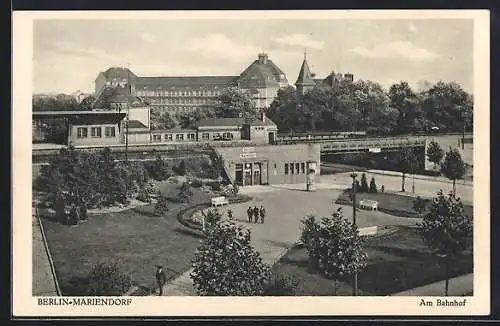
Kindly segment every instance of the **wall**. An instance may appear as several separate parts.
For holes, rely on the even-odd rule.
[[[120,133],[118,128],[118,124],[96,124],[94,125],[70,125],[68,133],[68,142],[72,141],[71,142],[74,146],[89,145],[112,145],[120,143]],[[101,127],[101,137],[91,137],[91,127]],[[105,137],[105,127],[115,127],[115,137]],[[77,128],[87,128],[87,138],[77,138]]]
[[[139,121],[149,128],[150,128],[150,111],[149,107],[131,107],[128,109],[129,119],[130,120],[137,120]]]
[[[260,144],[269,144],[269,132],[273,132],[275,133],[275,137],[276,139],[277,128],[274,126],[251,126],[250,129],[250,140],[255,143]]]
[[[311,161],[317,162],[317,169],[316,174],[320,175],[320,148],[319,144],[298,144],[294,145],[274,145],[264,146],[215,148],[222,157],[231,182],[235,180],[235,165],[241,163],[248,163],[267,162],[268,180],[268,184],[277,184],[300,183],[306,183],[307,169],[305,173],[291,174],[290,168],[285,175],[285,164],[298,163],[301,167],[301,163],[305,163],[310,160]]]
[[[128,143],[129,144],[140,144],[149,143],[150,141],[150,136],[149,132],[140,132],[136,133],[132,132],[129,131],[128,135],[127,133]]]

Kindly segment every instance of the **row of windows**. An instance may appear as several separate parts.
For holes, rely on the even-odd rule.
[[[176,97],[181,96],[181,97],[185,96],[189,97],[193,96],[206,97],[217,96],[221,95],[222,91],[218,90],[210,91],[212,90],[204,91],[177,91],[163,90],[159,90],[149,91],[145,90],[143,91],[139,90],[136,92],[138,97],[139,96],[169,96]]]
[[[177,141],[183,141],[185,138],[185,134],[153,134],[151,139],[155,142],[168,141],[173,141],[174,139]],[[217,133],[213,135],[213,140],[228,139],[234,139],[233,133],[227,132],[222,133]],[[186,135],[188,141],[196,141],[196,133],[190,133]],[[210,140],[210,133],[201,133],[201,140]]]
[[[164,104],[162,103],[169,104],[206,104],[210,102],[211,101],[210,99],[190,98],[167,98],[162,97],[158,98],[153,98],[149,100],[153,103],[160,104],[158,103]]]
[[[102,127],[79,127],[77,129],[77,138],[87,138],[88,136],[88,129],[90,128],[90,134],[92,138],[101,138],[102,136]],[[116,135],[115,127],[111,127],[104,127],[105,131],[104,133],[107,138],[115,137]]]
[[[155,142],[168,141],[173,141],[174,139],[174,134],[163,134],[165,135],[159,134],[153,134],[151,139]],[[185,134],[175,134],[175,140],[178,141],[183,141],[185,138]],[[187,140],[193,141],[196,140],[196,134],[194,133],[190,133],[188,134],[187,135]]]
[[[161,106],[155,106],[155,107],[160,109],[160,110],[164,111],[168,110],[169,112],[182,113],[186,113],[191,112],[197,108],[193,107],[179,107]]]
[[[304,174],[306,173],[305,168],[305,163],[285,163],[284,165],[284,169],[285,175],[292,174]]]
[[[266,128],[262,127],[254,127],[255,130],[263,130]]]

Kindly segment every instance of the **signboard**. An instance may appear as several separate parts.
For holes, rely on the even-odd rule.
[[[255,148],[253,147],[244,147],[243,149],[242,147],[242,152],[245,153],[255,153]]]
[[[243,159],[256,158],[257,156],[255,152],[251,153],[242,153],[240,154],[240,158]]]
[[[379,148],[369,148],[369,152],[374,153],[380,153],[381,151],[381,149]]]

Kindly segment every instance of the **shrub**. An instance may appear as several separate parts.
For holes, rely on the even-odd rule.
[[[189,202],[190,199],[193,194],[191,187],[187,182],[184,182],[182,185],[178,194],[177,197],[181,202]]]
[[[264,291],[264,296],[294,296],[298,287],[300,283],[300,279],[298,279],[295,275],[279,274],[273,274],[269,279]]]
[[[155,205],[154,212],[155,210],[155,215],[160,216],[165,216],[165,215],[168,211],[168,201],[166,197],[165,197],[159,192],[158,196],[158,200]]]
[[[221,191],[221,183],[218,181],[214,181],[209,184],[212,190],[216,192]]]
[[[191,186],[195,188],[199,188],[203,186],[201,185],[203,185],[201,181],[197,179],[193,180],[190,184]]]
[[[95,296],[121,296],[129,289],[132,284],[131,280],[129,276],[121,272],[117,264],[115,263],[103,263],[101,262],[96,265],[90,273],[88,279],[88,287],[87,289],[88,295]]]
[[[371,193],[377,193],[377,188],[374,177],[373,176],[370,182],[369,188],[369,192]]]
[[[235,182],[233,185],[233,192],[234,196],[237,196],[239,192],[239,187]]]
[[[428,201],[424,199],[419,196],[417,196],[417,197],[413,202],[413,210],[421,217],[424,212],[425,212],[427,205],[427,203]]]
[[[140,188],[137,196],[136,199],[143,202],[150,202],[150,195],[146,188]]]
[[[186,170],[186,165],[183,159],[179,164],[178,166],[174,166],[173,170],[177,175],[182,176],[186,175],[187,169]]]

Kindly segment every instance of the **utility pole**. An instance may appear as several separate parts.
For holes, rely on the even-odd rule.
[[[353,181],[352,182],[352,192],[353,212],[353,226],[355,227],[357,226],[356,221],[356,179],[357,175],[354,170],[353,171],[350,175]],[[357,296],[357,271],[355,271],[354,275],[353,296]]]

